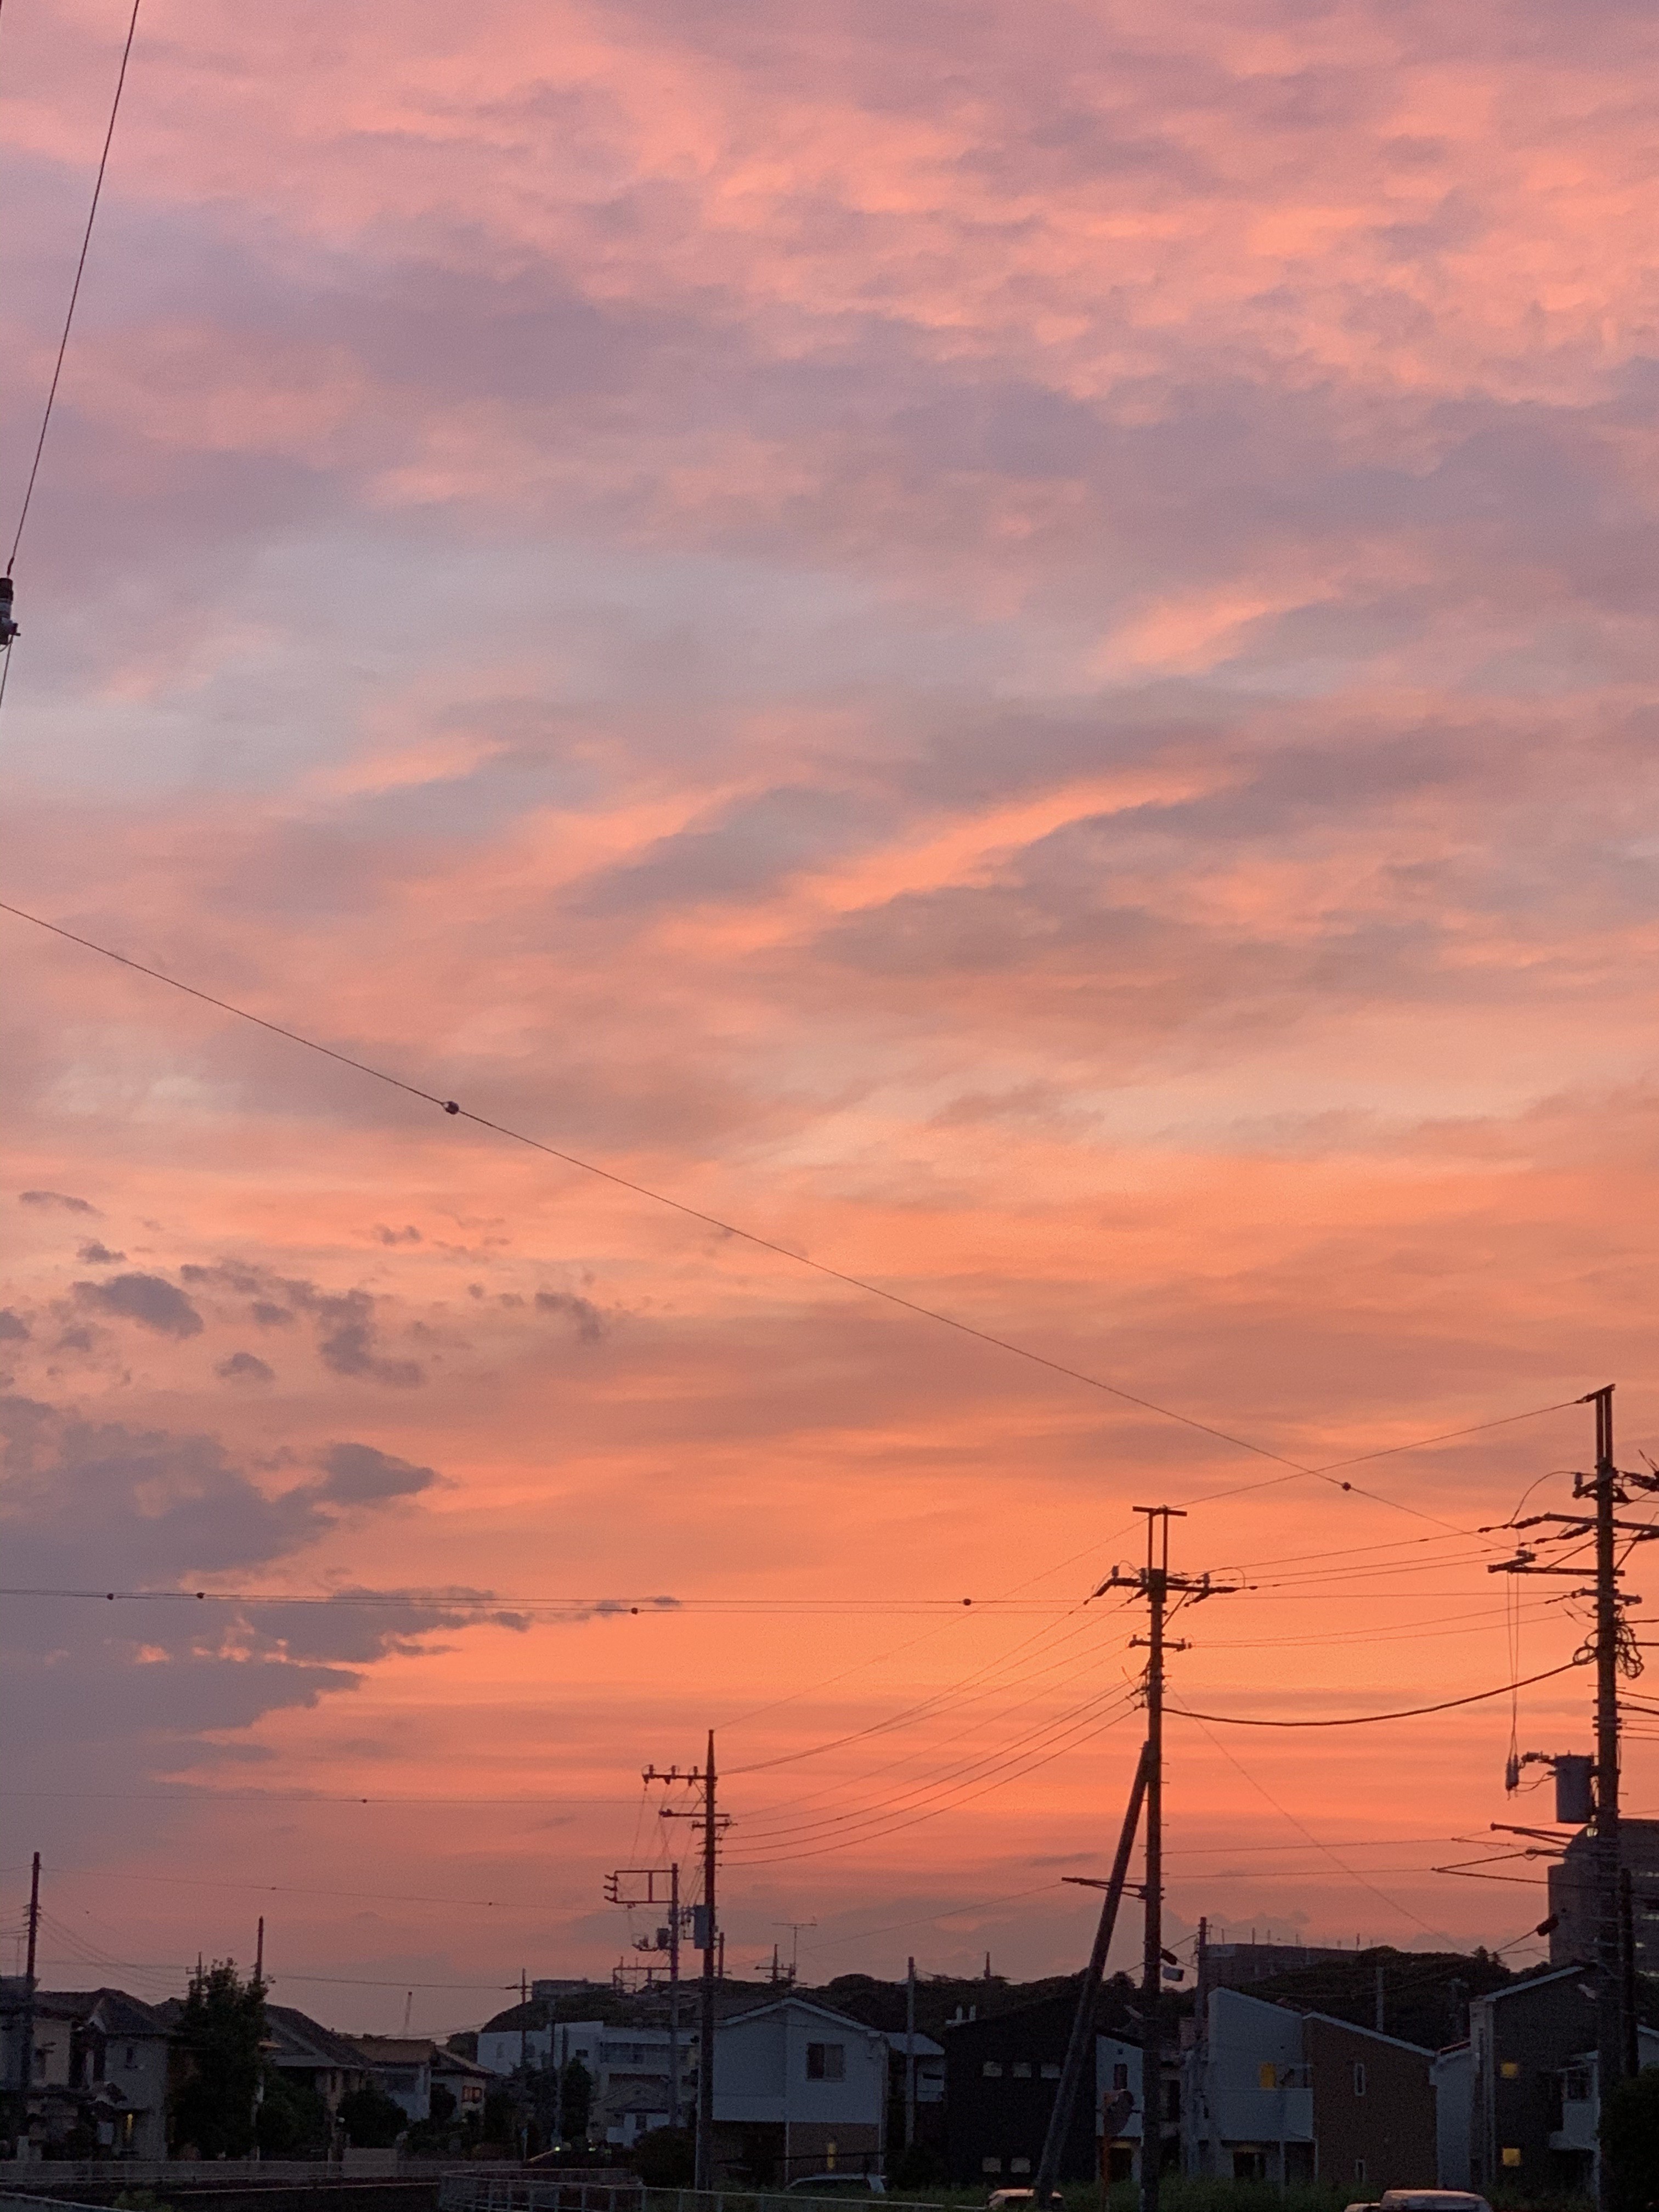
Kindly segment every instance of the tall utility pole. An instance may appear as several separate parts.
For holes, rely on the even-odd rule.
[[[904,2146],[907,2150],[913,2147],[915,2140],[917,2112],[917,2089],[915,2041],[916,2025],[916,1973],[914,1955],[907,1960],[904,2087]]]
[[[28,2133],[28,2102],[33,2080],[33,2051],[35,2023],[36,1966],[40,1912],[40,1853],[35,1851],[32,1860],[30,1902],[28,1906],[25,1986],[19,2066],[20,2110],[19,2126],[20,2139],[27,2139]]]
[[[659,1817],[687,1819],[702,1830],[703,1854],[703,1898],[695,1935],[702,1955],[700,1996],[697,2118],[694,2186],[702,2191],[713,2186],[714,2086],[716,1962],[723,1941],[717,1923],[716,1888],[719,1836],[729,1820],[717,1810],[714,1738],[713,1729],[708,1732],[704,1767],[701,1770],[645,1770],[646,1782],[702,1784],[704,1800],[700,1812],[664,1807]]]
[[[1167,1652],[1187,1649],[1185,1643],[1167,1644],[1165,1631],[1172,1596],[1177,1609],[1226,1590],[1207,1573],[1197,1577],[1171,1574],[1169,1564],[1169,1523],[1185,1513],[1168,1506],[1135,1507],[1147,1516],[1147,1554],[1146,1568],[1124,1573],[1116,1569],[1095,1595],[1116,1587],[1131,1590],[1145,1600],[1148,1607],[1148,1636],[1133,1642],[1149,1652],[1146,1680],[1146,1737],[1145,1754],[1145,1928],[1142,1982],[1142,2142],[1139,2212],[1158,2212],[1162,2151],[1163,2084],[1162,1993],[1164,1953],[1162,1936],[1163,1768],[1164,1676]]]
[[[1595,1662],[1596,1670],[1594,1863],[1596,1908],[1595,1977],[1598,2069],[1602,2089],[1637,2072],[1637,2026],[1632,1999],[1632,1962],[1621,1900],[1619,1678],[1641,1672],[1642,1660],[1625,1615],[1632,1599],[1623,1591],[1620,1550],[1659,1535],[1656,1527],[1618,1519],[1616,1509],[1629,1503],[1632,1492],[1659,1491],[1659,1474],[1621,1472],[1613,1460],[1613,1386],[1607,1384],[1579,1401],[1595,1407],[1595,1463],[1593,1474],[1575,1474],[1573,1497],[1592,1504],[1590,1514],[1539,1513],[1504,1525],[1517,1531],[1548,1526],[1550,1533],[1536,1541],[1577,1546],[1594,1538],[1595,1585],[1569,1594],[1595,1601],[1595,1629],[1577,1656]],[[1488,1571],[1582,1577],[1583,1567],[1541,1562],[1532,1543],[1521,1543],[1513,1559],[1493,1565]],[[1601,2203],[1609,2203],[1610,2169],[1605,2159],[1599,2163]]]

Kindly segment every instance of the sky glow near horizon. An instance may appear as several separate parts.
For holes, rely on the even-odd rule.
[[[654,5],[304,6],[258,19],[220,0],[146,0],[75,339],[17,575],[22,636],[0,724],[5,895],[18,904],[715,1215],[1309,1464],[1549,1406],[1615,1380],[1621,1459],[1656,1450],[1654,489],[1659,343],[1650,117],[1659,27],[1634,6],[1203,5],[1158,22],[1130,7]],[[4,918],[6,1581],[16,1586],[408,1592],[404,1607],[6,1606],[6,1927],[45,1854],[52,1978],[164,1991],[198,1951],[247,1958],[261,1909],[279,1996],[348,2027],[454,2027],[528,1972],[605,1973],[629,1940],[602,1877],[665,1847],[639,1769],[696,1759],[712,1724],[730,1778],[729,1960],[748,1973],[799,1920],[802,1972],[1069,1969],[1094,1907],[1059,1878],[1108,1859],[1136,1747],[1131,1613],[1080,1601],[1136,1544],[1134,1504],[1194,1500],[1175,1556],[1256,1585],[1194,1613],[1170,1696],[1206,1711],[1310,1717],[1435,1702],[1569,1659],[1583,1631],[1559,1583],[1526,1585],[1516,1632],[1483,1523],[1565,1504],[1590,1422],[1569,1410],[1355,1469],[1344,1492],[911,1317],[417,1104]],[[1431,1874],[1545,1803],[1503,1795],[1505,1704],[1322,1735],[1172,1727],[1171,1918],[1341,1942],[1526,1944],[1542,1891]],[[0,315],[0,518],[16,514],[125,23],[108,0],[15,0],[0,37],[0,171],[12,268]],[[1565,1676],[1522,1699],[1521,1749],[1589,1747],[1588,1680]],[[683,1607],[543,1618],[515,1601],[665,1595]],[[1628,1803],[1659,1813],[1651,1745],[1631,1741]]]

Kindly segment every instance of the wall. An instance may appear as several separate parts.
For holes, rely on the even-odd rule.
[[[1315,2014],[1303,2021],[1304,2045],[1311,2073],[1317,2179],[1375,2197],[1389,2188],[1431,2187],[1438,2166],[1435,2102],[1429,2051]],[[1364,2094],[1356,2094],[1356,2067],[1364,2067]]]

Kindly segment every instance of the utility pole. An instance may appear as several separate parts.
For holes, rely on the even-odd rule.
[[[1083,1877],[1063,1877],[1081,1886],[1103,1888],[1104,1893],[1090,1960],[1083,1976],[1071,2033],[1032,2193],[1035,2212],[1046,2212],[1060,2179],[1060,2171],[1085,2075],[1092,2075],[1096,2008],[1146,1790],[1151,1747],[1143,1747],[1137,1766],[1109,1878],[1103,1884]],[[1147,2101],[1143,2081],[1143,2166],[1148,2138],[1146,2112],[1154,2109]]]
[[[30,1901],[28,1909],[24,2002],[19,2069],[21,2104],[19,2123],[20,2144],[28,2138],[29,2099],[33,2080],[33,2051],[35,2023],[36,1967],[40,1914],[40,1853],[35,1851],[32,1859]]]
[[[254,1972],[254,1983],[263,1988],[264,1983],[264,1916],[259,1916],[258,1920],[256,1941],[256,1957]]]
[[[914,1955],[907,1960],[904,2093],[904,2145],[907,2151],[915,2145],[917,2112],[917,2089],[915,2047],[916,2011],[916,1973]]]
[[[680,2126],[682,2087],[679,2032],[680,1948],[685,1918],[680,1899],[680,1870],[678,1860],[672,1862],[665,1875],[661,1868],[617,1869],[605,1879],[605,1893],[607,1901],[632,1908],[659,1907],[665,1902],[660,1885],[667,1881],[668,1923],[651,1936],[636,1941],[635,1948],[646,1952],[666,1952],[669,1969],[669,2095],[670,2124],[677,2129]],[[647,1773],[647,1780],[668,1778]]]
[[[1181,1510],[1162,1505],[1133,1509],[1147,1518],[1147,1553],[1146,1568],[1125,1572],[1116,1568],[1095,1595],[1110,1589],[1127,1589],[1144,1599],[1148,1607],[1148,1635],[1132,1642],[1148,1651],[1145,1694],[1146,1715],[1145,1810],[1145,1923],[1142,1981],[1142,2145],[1139,2212],[1158,2212],[1162,2151],[1163,1968],[1166,1960],[1162,1935],[1163,1775],[1164,1674],[1167,1652],[1188,1649],[1184,1642],[1166,1643],[1165,1629],[1173,1596],[1175,1611],[1228,1590],[1206,1573],[1197,1577],[1171,1574],[1169,1563],[1169,1530],[1171,1519],[1187,1516]]]
[[[1617,1468],[1613,1452],[1613,1384],[1591,1392],[1579,1401],[1595,1407],[1595,1472],[1574,1474],[1573,1498],[1592,1503],[1589,1514],[1539,1513],[1505,1525],[1517,1531],[1549,1527],[1535,1542],[1578,1545],[1591,1537],[1595,1553],[1595,1585],[1569,1594],[1595,1601],[1595,1629],[1576,1656],[1594,1661],[1596,1669],[1594,1865],[1596,1902],[1595,1980],[1599,2079],[1604,2100],[1613,2085],[1636,2072],[1637,2030],[1632,2002],[1633,1968],[1621,1899],[1619,1677],[1640,1674],[1642,1659],[1626,1616],[1627,1607],[1640,1601],[1623,1590],[1620,1549],[1659,1535],[1656,1527],[1618,1519],[1616,1509],[1630,1503],[1632,1492],[1659,1491],[1659,1473],[1632,1473]],[[1534,1543],[1522,1542],[1513,1559],[1491,1565],[1487,1571],[1582,1577],[1583,1567],[1540,1562]],[[1611,2178],[1607,2160],[1599,2161],[1599,2202],[1607,2207]]]
[[[723,1948],[723,1937],[718,1927],[716,1904],[718,1842],[730,1818],[718,1812],[714,1737],[713,1729],[708,1732],[704,1767],[701,1770],[645,1770],[647,1783],[701,1784],[704,1798],[700,1812],[661,1808],[660,1817],[686,1819],[702,1830],[703,1854],[703,1899],[695,1936],[702,1952],[695,2185],[699,2191],[712,2188],[716,1961]]]

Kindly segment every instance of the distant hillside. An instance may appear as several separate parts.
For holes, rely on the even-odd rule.
[[[1381,1947],[1313,1964],[1249,1984],[1244,1993],[1305,2011],[1321,2011],[1367,2027],[1376,2026],[1377,1971],[1382,1972],[1384,2032],[1407,2041],[1436,2050],[1467,2036],[1468,2002],[1521,1978],[1484,1949],[1473,1954],[1407,1952]]]

